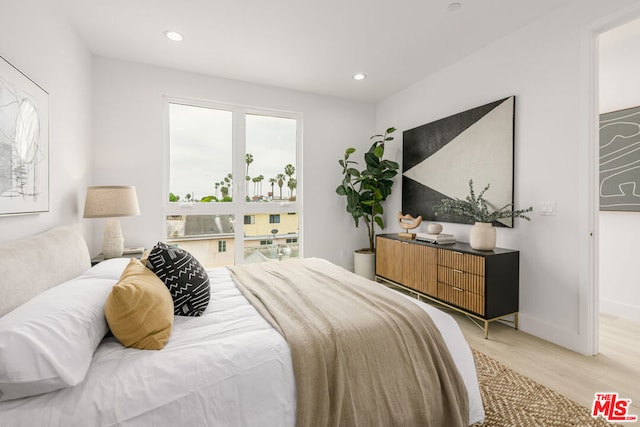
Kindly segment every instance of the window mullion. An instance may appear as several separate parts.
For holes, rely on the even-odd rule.
[[[235,264],[242,264],[244,259],[244,221],[245,189],[245,173],[246,135],[246,122],[244,109],[234,107],[232,119],[233,126],[232,141],[233,145],[232,150],[233,174],[234,179],[233,192],[233,212],[235,219]]]

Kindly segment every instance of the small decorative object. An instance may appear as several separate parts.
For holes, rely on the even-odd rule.
[[[441,233],[443,229],[442,225],[438,223],[429,223],[427,227],[427,231],[428,233],[433,235],[437,235]]]
[[[135,187],[129,186],[94,186],[87,189],[84,212],[83,218],[109,218],[105,224],[103,240],[103,254],[105,258],[112,258],[122,256],[124,248],[124,240],[119,221],[112,218],[127,216],[138,216],[140,214]]]
[[[357,228],[361,217],[365,221],[369,241],[369,247],[355,251],[367,253],[370,266],[367,270],[366,277],[375,278],[375,264],[375,225],[384,230],[382,201],[383,203],[391,193],[394,178],[397,174],[399,169],[399,163],[389,160],[383,159],[385,144],[393,140],[390,134],[396,131],[392,126],[383,135],[375,135],[370,138],[373,142],[368,151],[364,154],[365,168],[360,171],[353,166],[359,164],[349,158],[356,150],[352,147],[345,149],[344,158],[338,161],[342,169],[343,179],[341,184],[336,189],[336,193],[347,198],[346,210],[353,218]]]
[[[408,231],[399,233],[398,232],[398,236],[403,238],[414,239],[416,235],[415,233],[409,233],[408,230],[417,228],[422,223],[422,219],[421,215],[416,218],[409,214],[404,214],[404,216],[400,210],[397,215],[400,227]]]
[[[533,211],[532,207],[525,209],[517,210],[513,210],[513,204],[509,203],[498,209],[490,211],[490,206],[483,197],[485,193],[489,188],[489,184],[484,188],[480,194],[476,197],[473,187],[473,181],[469,179],[469,185],[470,193],[464,200],[460,199],[445,199],[433,207],[436,215],[443,214],[455,214],[470,219],[475,220],[475,224],[472,228],[470,235],[470,244],[473,249],[482,250],[494,250],[496,241],[496,232],[492,223],[500,219],[507,218],[521,218],[531,220],[525,213]]]

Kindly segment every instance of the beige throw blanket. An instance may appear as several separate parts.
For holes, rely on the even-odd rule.
[[[466,388],[437,328],[427,313],[411,301],[327,261],[312,258],[300,260],[244,265],[230,268],[236,284],[266,320],[284,336],[291,349],[296,386],[297,426],[389,427],[394,426],[467,426],[469,412]]]

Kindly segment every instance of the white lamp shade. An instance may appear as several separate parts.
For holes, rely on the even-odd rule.
[[[93,186],[87,188],[87,191],[84,210],[84,218],[105,218],[131,216],[138,216],[140,213],[135,186]]]

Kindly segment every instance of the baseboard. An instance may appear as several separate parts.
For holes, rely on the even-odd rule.
[[[640,322],[640,306],[631,305],[622,303],[619,302],[601,298],[599,302],[599,306],[600,312],[633,321]]]
[[[519,317],[519,329],[525,332],[573,351],[586,355],[591,355],[588,346],[588,337],[582,336],[575,331],[560,328],[555,325],[545,322],[520,312]]]

